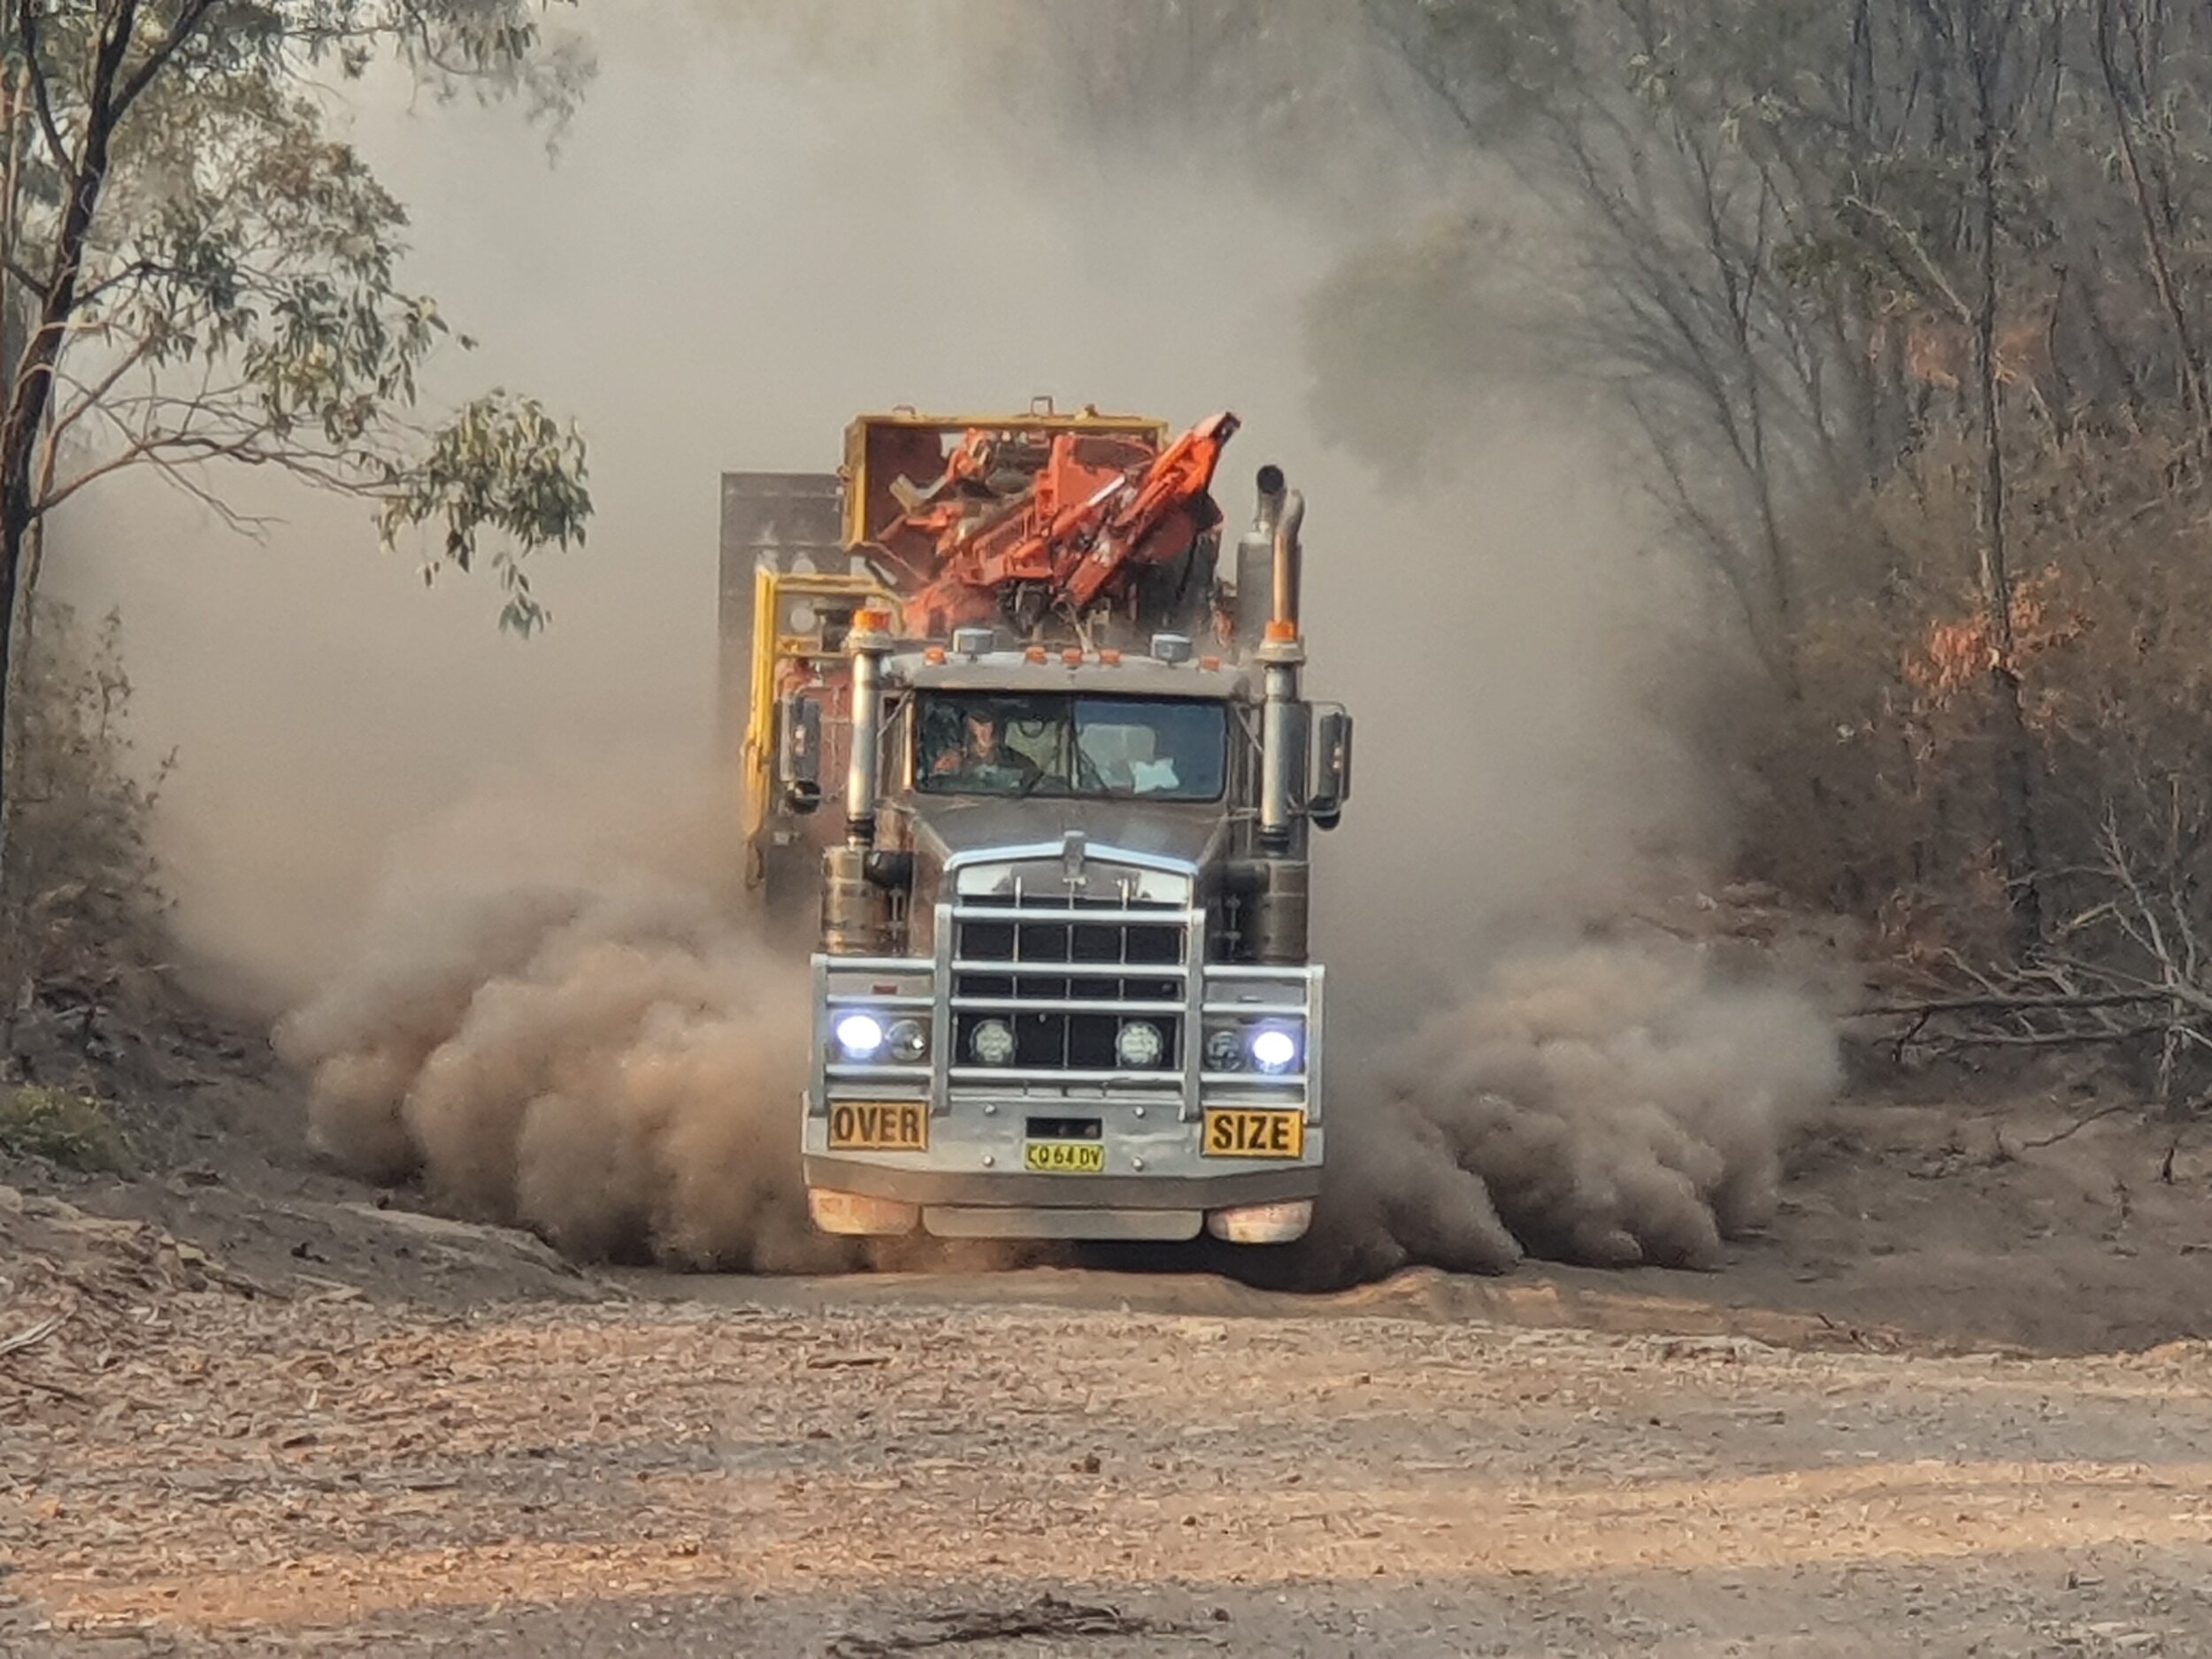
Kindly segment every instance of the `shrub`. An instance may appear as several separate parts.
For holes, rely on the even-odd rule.
[[[14,1157],[37,1157],[80,1171],[129,1172],[132,1163],[130,1142],[105,1103],[90,1096],[41,1087],[22,1087],[0,1094],[0,1152]]]
[[[4,890],[0,890],[0,929],[5,929],[11,1018],[46,985],[65,984],[81,1004],[103,1001],[129,971],[159,959],[158,923],[165,904],[148,835],[157,795],[172,763],[141,765],[129,735],[133,687],[123,664],[120,618],[113,612],[88,630],[66,606],[40,601],[35,627],[21,646],[23,669],[15,697]]]

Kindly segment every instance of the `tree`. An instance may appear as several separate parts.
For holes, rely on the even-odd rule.
[[[16,659],[50,515],[83,491],[127,469],[147,469],[235,520],[224,501],[224,467],[264,467],[377,503],[386,541],[423,526],[434,539],[426,574],[442,562],[468,570],[486,542],[506,597],[503,621],[526,633],[543,620],[521,561],[531,549],[580,541],[589,511],[581,437],[528,398],[495,390],[435,426],[418,417],[419,373],[449,330],[434,301],[401,285],[406,214],[349,146],[331,132],[317,95],[326,79],[357,80],[389,62],[442,91],[521,98],[556,119],[572,109],[589,66],[542,35],[533,0],[0,0],[0,730],[7,729]],[[0,835],[12,779],[0,742]]]

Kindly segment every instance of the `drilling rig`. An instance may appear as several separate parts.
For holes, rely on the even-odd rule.
[[[1337,823],[1351,788],[1352,718],[1341,707],[1306,701],[1301,603],[1302,499],[1274,465],[1259,468],[1252,525],[1227,546],[1211,486],[1237,418],[1220,413],[1177,435],[1151,418],[1058,411],[1043,399],[1018,416],[941,417],[903,409],[853,421],[838,472],[724,474],[721,615],[724,749],[739,756],[744,887],[775,921],[814,928],[810,1081],[795,1112],[813,1224],[835,1234],[1026,1239],[1294,1240],[1308,1229],[1323,1164],[1323,967],[1309,957],[1310,840]]]

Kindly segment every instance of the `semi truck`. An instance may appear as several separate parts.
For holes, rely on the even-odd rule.
[[[937,416],[906,407],[853,420],[836,472],[724,474],[721,550],[722,733],[738,767],[743,887],[770,924],[812,933],[809,1080],[794,1109],[812,1223],[828,1233],[1007,1239],[1293,1241],[1308,1229],[1325,1158],[1324,970],[1308,949],[1311,832],[1334,827],[1350,795],[1353,720],[1342,707],[1307,700],[1301,607],[1302,498],[1273,465],[1258,469],[1250,527],[1229,540],[1211,487],[1237,417],[1223,412],[1175,436],[1162,420],[1035,403],[1018,415]]]

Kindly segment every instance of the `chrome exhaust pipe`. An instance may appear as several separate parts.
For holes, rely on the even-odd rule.
[[[1302,552],[1300,536],[1305,503],[1302,492],[1291,490],[1280,497],[1273,527],[1273,591],[1271,638],[1286,626],[1294,639],[1299,631]]]
[[[873,845],[879,786],[879,730],[881,719],[881,666],[891,648],[888,613],[865,609],[856,615],[847,645],[851,657],[850,698],[850,733],[846,787],[846,821],[848,845],[865,851]]]
[[[1304,509],[1302,493],[1291,488],[1274,495],[1272,551],[1273,595],[1264,640],[1256,656],[1263,669],[1262,760],[1259,839],[1263,851],[1278,856],[1294,850],[1303,800],[1306,762],[1305,707],[1301,700],[1300,678],[1306,654],[1298,623],[1302,550],[1300,534]],[[1263,491],[1262,513],[1269,514],[1268,494]]]
[[[888,948],[891,931],[888,895],[868,878],[867,864],[874,848],[879,786],[883,663],[892,649],[889,613],[870,608],[856,614],[846,645],[851,659],[849,737],[845,792],[846,841],[826,851],[821,918],[822,949],[827,955],[876,956]]]
[[[1278,466],[1269,463],[1259,469],[1256,479],[1257,501],[1253,529],[1255,534],[1271,546],[1283,506],[1286,483],[1284,472]]]

